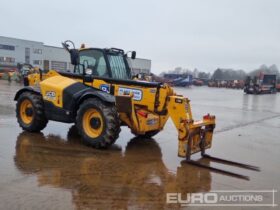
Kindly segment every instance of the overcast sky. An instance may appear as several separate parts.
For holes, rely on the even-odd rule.
[[[171,1],[159,0],[77,0],[10,0],[1,2],[0,24],[1,28],[1,35],[32,40],[41,41],[48,45],[60,46],[61,41],[68,39],[73,40],[79,47],[81,42],[93,47],[117,47],[126,50],[137,50],[137,57],[152,59],[152,72],[159,73],[179,66],[191,69],[196,67],[200,70],[213,71],[218,67],[242,69],[248,71],[256,68],[262,64],[275,64],[280,68],[280,0],[175,0]]]

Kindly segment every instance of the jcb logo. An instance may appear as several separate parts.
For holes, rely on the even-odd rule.
[[[55,100],[56,96],[56,93],[53,91],[47,91],[44,98],[50,100]]]

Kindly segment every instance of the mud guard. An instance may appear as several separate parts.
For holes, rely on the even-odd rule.
[[[28,92],[26,91],[32,92],[36,94],[40,95],[41,93],[39,88],[35,88],[30,86],[26,87],[25,87],[17,91],[17,92],[14,98],[14,101],[17,101],[19,97],[23,92]]]
[[[82,94],[78,101],[78,104],[87,98],[94,97],[96,97],[105,102],[111,103],[115,103],[115,96],[111,95],[108,93],[98,90],[89,90]]]

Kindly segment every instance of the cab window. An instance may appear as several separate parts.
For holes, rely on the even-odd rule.
[[[110,64],[112,76],[112,78],[119,79],[129,79],[130,77],[130,75],[124,61],[124,59],[122,55],[114,54],[110,54],[112,55],[108,55],[108,59]]]
[[[91,69],[92,71],[92,75],[97,76],[104,77],[108,77],[108,72],[104,56],[102,52],[98,50],[82,50],[84,51],[80,51],[80,63],[84,65],[85,69]],[[79,73],[82,74],[82,68],[83,67],[79,66]]]

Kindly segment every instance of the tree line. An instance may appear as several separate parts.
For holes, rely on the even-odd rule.
[[[168,73],[181,74],[189,74],[193,75],[193,77],[202,79],[223,80],[245,80],[247,76],[252,76],[250,77],[258,76],[261,72],[263,73],[276,74],[278,79],[280,79],[280,74],[278,69],[276,65],[274,64],[270,66],[265,65],[263,64],[258,68],[247,73],[243,70],[238,70],[221,68],[217,68],[213,73],[214,74],[208,73],[210,72],[199,71],[195,68],[193,71],[179,67],[175,68],[174,70],[168,71]],[[166,73],[164,72],[160,74],[162,76]]]

